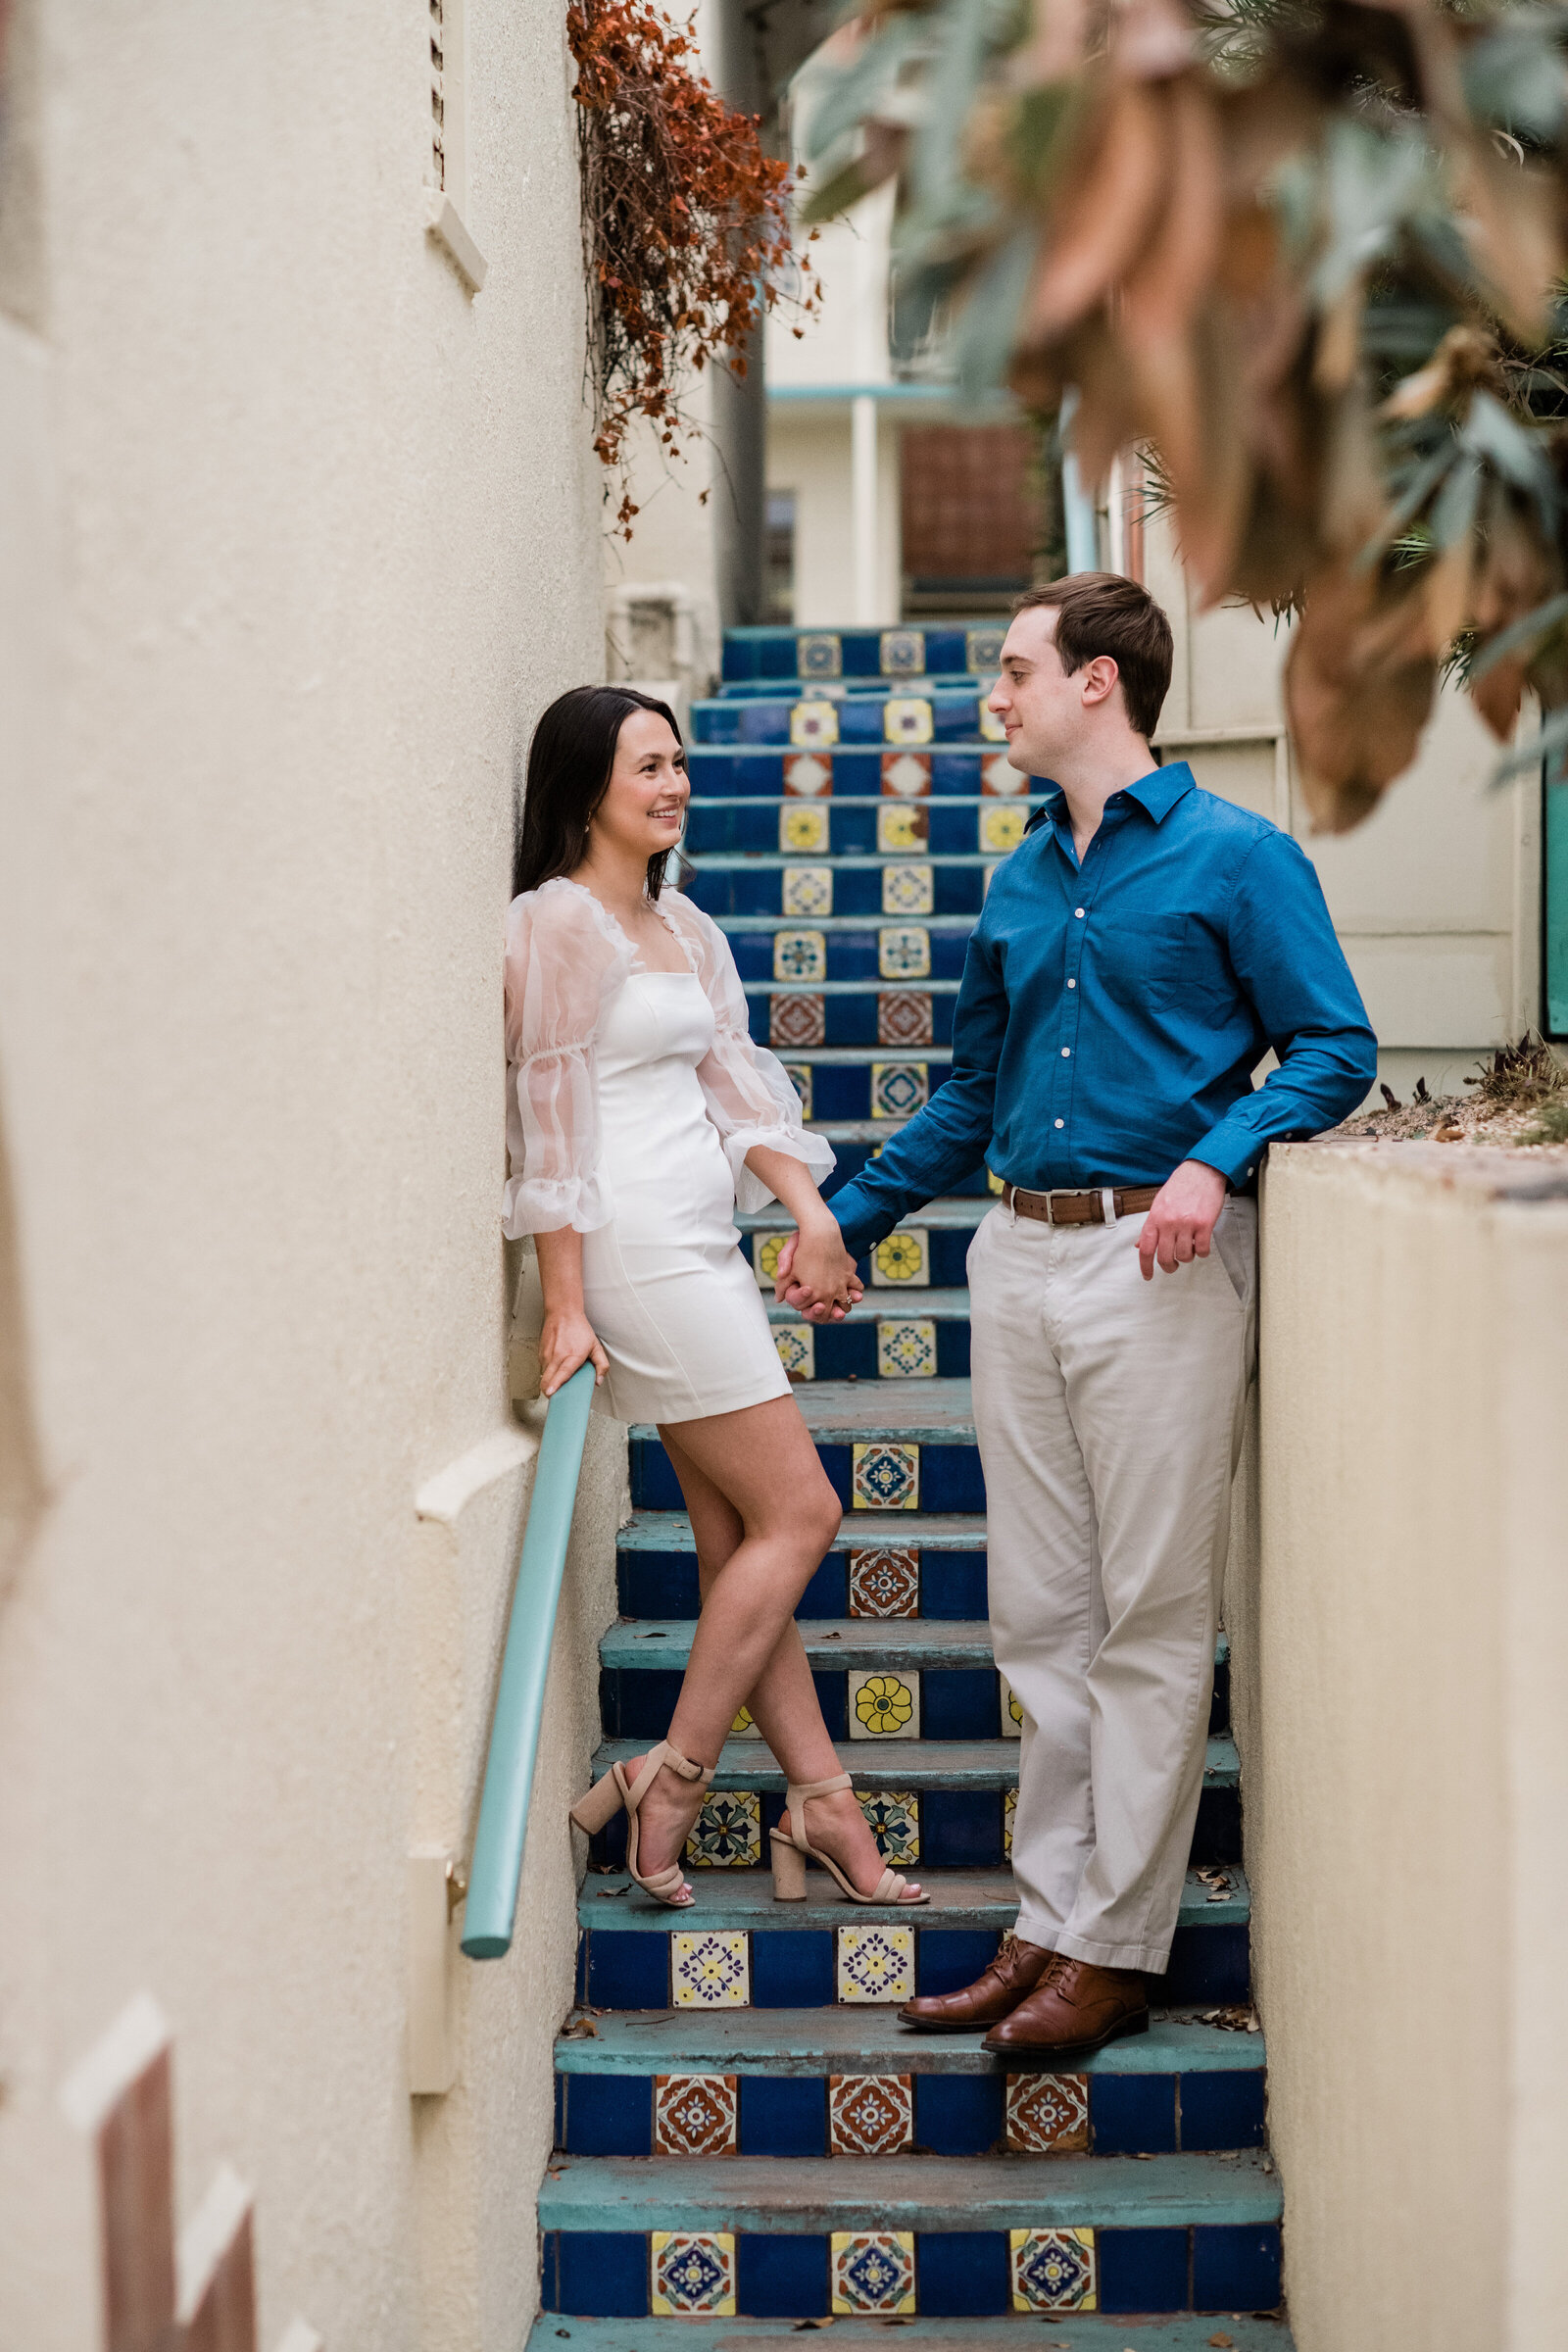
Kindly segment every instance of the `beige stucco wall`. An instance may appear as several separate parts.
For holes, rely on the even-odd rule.
[[[1562,1431],[1568,1418],[1568,1186],[1563,1165],[1453,1147],[1278,1147],[1269,1161],[1263,1230],[1260,1527],[1254,1549],[1242,1529],[1228,1593],[1255,1918],[1254,1966],[1268,2043],[1271,2137],[1285,2184],[1288,2294],[1298,2352],[1541,2352],[1563,2341],[1568,2254],[1559,2202],[1568,2149],[1568,2037],[1556,1976],[1568,1921],[1568,1624],[1561,1496]]]
[[[417,1838],[466,1842],[504,1592],[531,1470],[530,1440],[445,1517],[417,1516],[431,1481],[507,1431],[498,957],[514,781],[537,710],[603,662],[599,486],[583,411],[580,240],[561,15],[538,0],[467,0],[466,219],[490,270],[476,299],[423,229],[431,139],[425,0],[242,11],[28,0],[32,244],[0,273],[0,1136],[17,1231],[0,1278],[4,1592],[0,1630],[0,2343],[79,2352],[98,2341],[86,2160],[55,2105],[61,2077],[136,1990],[151,1989],[175,2028],[182,2208],[224,2155],[257,2189],[265,2344],[302,2311],[335,2348],[517,2344],[534,2294],[530,2199],[549,2132],[548,2037],[569,1992],[571,1881],[562,1807],[585,1768],[624,1457],[596,1430],[546,1731],[517,1950],[456,1991],[461,2082],[447,2100],[410,2101],[406,2064],[406,1853]]]

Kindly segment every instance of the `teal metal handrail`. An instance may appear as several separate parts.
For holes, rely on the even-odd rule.
[[[530,1797],[553,1636],[595,1382],[593,1364],[585,1363],[561,1387],[548,1404],[510,1614],[466,1901],[463,1952],[475,1960],[503,1957],[511,1945],[524,1849]]]

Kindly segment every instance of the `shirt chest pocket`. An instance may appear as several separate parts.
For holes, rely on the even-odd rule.
[[[1129,1007],[1154,1009],[1168,1004],[1187,977],[1193,960],[1192,916],[1181,913],[1152,915],[1134,921],[1123,918],[1092,920],[1091,937],[1095,975],[1109,996]]]

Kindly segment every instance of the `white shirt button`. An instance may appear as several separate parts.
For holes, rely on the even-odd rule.
[[[1075,989],[1077,981],[1073,978],[1069,978],[1066,984],[1069,989]]]
[[[1064,1126],[1064,1120],[1058,1117],[1054,1121],[1055,1128],[1059,1130]]]
[[[1063,1046],[1061,1053],[1062,1057],[1070,1057],[1071,1049]]]
[[[1085,913],[1085,909],[1081,906],[1074,909],[1075,915],[1078,919],[1084,919]]]

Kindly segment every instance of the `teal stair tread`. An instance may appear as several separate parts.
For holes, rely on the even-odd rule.
[[[827,1381],[797,1385],[792,1391],[815,1444],[844,1444],[883,1439],[906,1444],[974,1445],[975,1439],[969,1379],[937,1378],[905,1383]],[[651,1425],[635,1425],[630,1432],[634,1442],[656,1439],[658,1431]],[[879,1519],[906,1515],[881,1513]]]
[[[1000,2064],[981,2048],[979,2030],[969,2036],[926,2034],[901,2026],[892,2006],[859,2004],[841,2007],[797,2010],[669,2011],[599,2013],[596,2038],[564,2037],[556,2043],[555,2064],[558,2073],[633,2076],[697,2069],[776,2076],[809,2076],[832,2070],[995,2076]],[[1155,2014],[1147,2034],[1114,2042],[1089,2058],[1072,2061],[1070,2072],[1137,2076],[1187,2073],[1255,2072],[1265,2064],[1262,2035],[1203,2024],[1187,2014]]]
[[[766,997],[774,995],[859,996],[906,990],[912,983],[891,981],[875,975],[861,979],[802,982],[798,980],[749,979],[743,984],[747,996]],[[956,996],[961,985],[960,980],[921,977],[915,985],[921,994],[931,996]]]
[[[999,1196],[989,1195],[940,1197],[901,1221],[899,1230],[961,1230],[975,1227],[999,1200]],[[885,1142],[899,1129],[901,1122],[888,1120],[807,1123],[810,1132],[824,1136],[830,1142]],[[737,1214],[736,1224],[746,1233],[794,1230],[795,1219],[777,1205],[760,1211]],[[873,1298],[891,1295],[894,1290],[904,1297],[917,1296],[917,1286],[903,1284],[895,1286],[873,1286],[867,1297]]]
[[[851,1771],[858,1786],[871,1789],[935,1788],[971,1790],[1013,1788],[1017,1784],[1019,1745],[1017,1740],[902,1740],[879,1737],[836,1745],[841,1770]],[[722,1748],[713,1785],[718,1788],[783,1792],[786,1780],[763,1740],[728,1740]],[[1207,1739],[1203,1783],[1207,1788],[1237,1787],[1240,1780],[1239,1756],[1232,1739],[1221,1736]],[[602,1743],[593,1761],[593,1775],[597,1780],[611,1765],[647,1752],[649,1741],[623,1740]]]
[[[863,934],[881,929],[917,927],[925,931],[966,936],[977,925],[978,913],[900,915],[870,910],[863,914],[784,917],[778,914],[719,914],[712,917],[725,934],[761,933],[804,928],[832,935]],[[806,991],[811,984],[801,982],[798,987]],[[868,981],[863,985],[876,986],[876,982]],[[905,980],[897,985],[913,985]]]
[[[713,2159],[557,2157],[540,2187],[538,2221],[543,2230],[740,2230],[767,2233],[862,2230],[988,2230],[1088,2226],[1111,2229],[1258,2226],[1279,2221],[1283,2204],[1277,2176],[1262,2158],[1246,2151],[1229,2162],[1209,2155],[942,2157],[721,2158]]]
[[[894,1544],[922,1549],[974,1551],[985,1547],[986,1522],[983,1514],[864,1513],[846,1513],[829,1549],[843,1550]],[[617,1534],[616,1543],[619,1549],[660,1552],[689,1552],[695,1547],[687,1513],[639,1508]]]
[[[863,1067],[893,1059],[946,1064],[952,1057],[952,1047],[929,1045],[908,1048],[884,1045],[871,1046],[776,1048],[782,1059],[820,1066]],[[888,1124],[884,1119],[869,1123],[884,1131]]]
[[[833,1895],[826,1875],[813,1869],[808,1873],[808,1899],[779,1905],[772,1898],[770,1874],[764,1867],[745,1870],[692,1870],[693,1903],[676,1911],[637,1892],[623,1873],[590,1872],[578,1895],[579,1928],[664,1933],[692,1926],[714,1932],[765,1929],[818,1930],[852,1923],[865,1916],[882,1923],[892,1916],[888,1909],[863,1910]],[[918,1863],[906,1866],[932,1897],[909,1914],[918,1926],[1004,1933],[1015,1924],[1019,1899],[1009,1869],[921,1872]],[[1177,1924],[1184,1927],[1247,1925],[1250,1914],[1250,1887],[1240,1865],[1224,1865],[1222,1874],[1230,1886],[1220,1899],[1191,1869],[1185,1875]],[[870,2007],[856,2006],[845,2014],[870,2016]]]
[[[876,1286],[867,1293],[862,1304],[875,1314],[893,1313],[905,1319],[914,1315],[938,1320],[958,1321],[969,1319],[971,1296],[967,1290],[927,1288],[912,1293],[906,1285],[893,1290]],[[793,1323],[803,1320],[798,1309],[768,1300],[768,1320],[773,1323]]]
[[[806,1619],[798,1626],[809,1660],[821,1670],[841,1666],[854,1671],[871,1670],[883,1665],[912,1669],[990,1666],[994,1661],[989,1621],[910,1617]],[[686,1667],[696,1620],[683,1619],[619,1619],[607,1630],[599,1644],[602,1666],[627,1671]],[[1216,1644],[1216,1663],[1223,1663],[1227,1647],[1222,1635]]]
[[[1067,2313],[1012,2315],[988,2318],[836,2319],[832,2324],[834,2352],[887,2352],[889,2324],[899,2326],[898,2352],[987,2352],[1012,2335],[1020,2344],[1026,2334],[1035,2352],[1206,2352],[1222,2323],[1214,2314],[1126,2318]],[[695,2322],[688,2318],[589,2320],[543,2312],[535,2322],[527,2352],[563,2352],[564,2340],[573,2352],[690,2352],[695,2328],[707,2352],[778,2352],[785,2342],[809,2326],[796,2320],[744,2319]],[[1223,2315],[1223,2330],[1238,2352],[1293,2352],[1293,2338],[1284,2319]]]
[[[871,1671],[884,1664],[913,1668],[971,1667],[994,1663],[988,1621],[865,1617],[842,1620],[808,1620],[799,1626],[808,1655],[815,1667]],[[620,1620],[607,1631],[600,1643],[601,1662],[606,1668],[637,1669],[685,1667],[695,1627],[694,1620]]]

